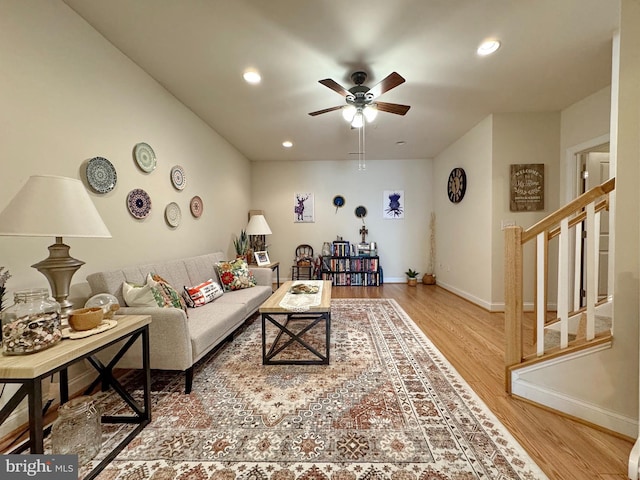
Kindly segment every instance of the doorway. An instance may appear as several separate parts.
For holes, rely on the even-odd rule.
[[[579,195],[607,181],[610,177],[609,142],[575,153],[578,175],[577,193]],[[598,300],[606,299],[608,295],[609,229],[609,210],[601,210],[600,215],[600,225],[598,258],[599,266],[598,289],[597,294]],[[582,243],[580,265],[581,270],[580,279],[580,295],[579,306],[586,306],[586,272],[585,268],[586,262],[585,254],[586,246],[586,238],[583,224],[581,239]]]

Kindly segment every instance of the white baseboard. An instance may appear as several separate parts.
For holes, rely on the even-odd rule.
[[[596,405],[569,396],[562,393],[527,381],[521,378],[522,374],[548,366],[554,363],[558,363],[609,348],[611,347],[606,344],[565,357],[559,358],[514,371],[512,375],[512,391],[513,395],[520,397],[591,423],[635,439],[638,433],[638,419],[624,416]]]
[[[446,283],[444,283],[437,279],[437,285],[455,294],[460,297],[465,299],[487,310],[492,311],[504,311],[504,304],[501,310],[493,310],[491,302],[488,302],[475,296]]]
[[[12,432],[22,427],[27,428],[28,424],[28,405],[26,397],[0,427],[0,438],[3,438]],[[74,395],[74,392],[82,392],[95,379],[96,371],[87,369],[87,370],[71,378],[69,382],[69,389],[70,395]],[[59,389],[50,392],[49,383],[43,384],[43,405],[45,405],[51,394],[54,399],[52,406],[60,403]],[[19,384],[7,384],[3,395],[0,399],[0,406],[6,404],[12,396],[19,388]]]

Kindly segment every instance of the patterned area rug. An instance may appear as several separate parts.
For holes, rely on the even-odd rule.
[[[261,321],[254,321],[218,353],[197,364],[192,395],[183,395],[184,375],[168,372],[153,372],[153,420],[97,478],[104,479],[341,480],[547,479],[544,474],[393,299],[333,299],[332,304],[331,365],[262,366]],[[105,398],[105,413],[129,412],[113,394]],[[102,440],[108,445],[123,432],[105,427]],[[304,335],[311,342],[321,342],[324,334],[320,326]],[[139,382],[138,374],[130,374],[125,381]],[[305,355],[294,348],[288,355]]]

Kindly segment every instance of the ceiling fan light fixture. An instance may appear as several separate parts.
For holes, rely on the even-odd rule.
[[[495,39],[491,39],[485,41],[481,43],[477,50],[477,54],[481,56],[485,56],[489,55],[493,53],[499,49],[501,45],[500,41]]]
[[[364,116],[369,123],[374,121],[377,116],[378,112],[378,110],[376,106],[372,104],[373,105],[369,105],[365,106],[363,112]]]
[[[356,107],[353,105],[347,105],[342,108],[342,115],[345,121],[346,121],[350,123],[353,121],[355,115],[356,115],[357,111]]]
[[[358,109],[352,120],[351,125],[351,127],[358,129],[363,127],[364,121],[364,117],[361,109]]]

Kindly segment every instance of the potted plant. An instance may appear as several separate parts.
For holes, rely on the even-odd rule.
[[[417,284],[417,278],[419,274],[420,273],[410,268],[405,273],[408,279],[408,281],[407,282],[409,286],[416,286]]]
[[[425,273],[422,279],[423,284],[430,285],[435,285],[436,282],[435,269],[436,237],[435,232],[436,223],[436,219],[435,212],[431,212],[430,225],[429,224],[430,232],[429,254],[428,265],[428,272],[430,273]]]
[[[249,239],[247,234],[245,230],[243,229],[238,237],[234,238],[234,249],[235,247],[237,257],[246,257],[249,249]]]

